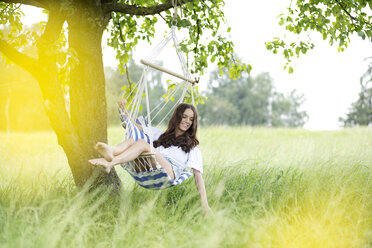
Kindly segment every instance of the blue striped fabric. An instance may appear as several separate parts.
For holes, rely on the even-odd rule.
[[[133,178],[139,185],[147,189],[159,190],[169,188],[180,184],[185,181],[193,175],[193,173],[191,170],[187,170],[183,171],[178,179],[174,180],[170,178],[163,168],[156,166],[159,168],[146,171],[136,172],[130,162],[121,165]],[[128,118],[124,113],[124,110],[119,108],[120,117],[122,122],[122,126],[127,130],[126,134],[126,138],[133,138],[136,142],[140,139],[145,139],[150,145],[150,138],[145,134],[131,121]],[[136,123],[143,126],[143,125],[147,126],[147,123],[142,116],[142,119],[138,118],[136,119]]]
[[[127,127],[126,137],[127,139],[132,138],[136,141],[141,140],[139,139],[144,139],[146,140],[148,144],[150,144],[150,140],[149,136],[145,134],[132,122],[125,116],[124,117],[126,120],[126,129]],[[140,120],[136,119],[136,122],[142,125],[139,121]]]
[[[129,163],[125,163],[127,164],[122,164],[122,167],[130,174],[137,184],[147,189],[158,190],[169,188],[178,185],[182,183],[192,176],[193,172],[189,170],[185,170],[178,179],[174,180],[170,178],[163,168],[153,169],[149,171],[136,172]]]
[[[150,138],[139,129],[125,114],[124,110],[121,108],[119,108],[119,115],[121,119],[122,125],[127,131],[126,134],[126,139],[132,138],[136,141],[140,140],[141,139],[145,139],[150,145]],[[142,126],[144,126],[143,125],[147,127],[147,123],[145,119],[142,116],[136,119],[136,123]]]

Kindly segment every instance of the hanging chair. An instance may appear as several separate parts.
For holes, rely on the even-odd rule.
[[[130,174],[137,184],[143,187],[148,189],[152,189],[156,190],[168,188],[178,185],[185,181],[193,175],[193,173],[191,169],[184,170],[181,174],[177,179],[173,180],[157,162],[154,153],[144,153],[134,160],[120,165]],[[143,133],[133,122],[129,120],[122,108],[119,108],[119,111],[122,122],[123,127],[125,127],[126,133],[126,139],[131,138],[137,141],[141,139],[145,140],[152,145],[152,141],[149,136]],[[147,124],[142,116],[136,119],[137,124],[147,127]]]
[[[140,61],[144,66],[143,72],[140,79],[132,90],[130,95],[135,95],[128,104],[127,108],[119,107],[119,113],[122,123],[122,125],[125,129],[125,139],[133,138],[136,141],[142,139],[146,140],[153,148],[153,141],[151,138],[152,134],[147,135],[138,128],[136,124],[146,127],[151,127],[151,123],[154,118],[160,115],[165,115],[159,123],[159,127],[178,104],[183,102],[188,89],[190,90],[193,105],[194,105],[193,86],[196,81],[192,79],[184,58],[179,48],[179,44],[175,32],[176,28],[175,23],[176,18],[174,18],[172,24],[171,30],[155,48],[148,57]],[[169,188],[180,184],[184,182],[193,175],[191,168],[183,171],[179,177],[173,180],[157,162],[155,158],[155,154],[152,152],[148,154],[142,154],[136,159],[130,162],[120,164],[133,178],[139,185],[145,188],[155,190]],[[168,92],[167,97],[163,98],[159,104],[150,111],[147,78],[150,68],[169,74],[182,80],[181,82],[176,85],[172,91]],[[172,40],[182,69],[182,75],[155,64],[154,63],[155,59],[170,40]],[[146,108],[147,116],[142,116],[138,117],[140,106],[144,95],[146,102]],[[170,110],[163,114],[162,112],[167,104],[173,104]],[[179,95],[181,95],[177,101],[170,100]],[[130,110],[127,113],[126,109]]]

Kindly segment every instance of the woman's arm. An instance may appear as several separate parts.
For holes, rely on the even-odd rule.
[[[118,99],[118,104],[124,112],[124,113],[127,117],[128,119],[129,117],[129,113],[127,111],[126,107],[127,101],[124,99],[120,99],[119,101]],[[132,121],[132,123],[134,123],[142,132],[143,130],[142,126],[137,123],[136,121]]]
[[[204,181],[202,175],[200,171],[193,169],[195,180],[196,186],[198,190],[200,195],[201,201],[204,211],[205,214],[209,213],[211,210],[208,203],[207,196],[206,192],[205,187]]]

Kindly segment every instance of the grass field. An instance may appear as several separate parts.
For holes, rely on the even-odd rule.
[[[139,188],[125,172],[118,167],[118,172],[123,182],[123,193],[118,200],[101,190],[88,194],[75,188],[66,158],[53,133],[0,133],[0,247],[258,247],[346,247],[372,247],[372,128],[362,128],[337,131],[314,131],[241,127],[237,128],[215,128],[201,128],[199,135],[204,162],[204,175],[209,201],[214,213],[208,216],[203,216],[198,194],[192,178],[181,186],[161,191],[151,191]],[[109,139],[111,144],[118,143],[123,135],[121,128],[110,128]]]

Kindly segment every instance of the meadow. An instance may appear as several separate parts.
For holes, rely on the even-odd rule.
[[[209,202],[214,212],[204,217],[198,193],[192,178],[182,185],[167,190],[153,191],[140,188],[121,168],[116,169],[123,183],[123,191],[120,197],[113,197],[103,189],[88,193],[75,187],[65,156],[52,132],[26,133],[0,133],[0,247],[197,247],[338,247],[372,247],[372,128],[357,128],[334,131],[309,131],[298,129],[280,129],[237,127],[209,127],[200,129],[199,136],[204,163],[204,176]],[[123,135],[122,128],[109,128],[109,143],[114,144],[120,141]]]

